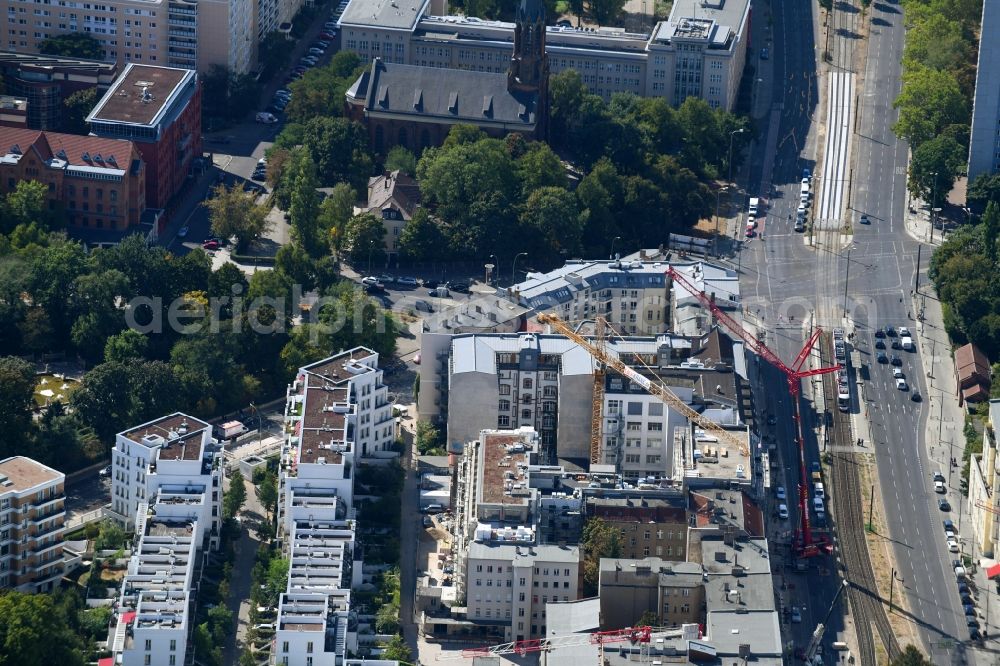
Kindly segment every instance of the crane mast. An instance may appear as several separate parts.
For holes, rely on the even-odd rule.
[[[538,322],[549,325],[590,353],[598,363],[610,368],[641,387],[693,422],[739,449],[743,455],[749,455],[748,444],[730,433],[723,427],[699,413],[678,397],[665,385],[660,382],[655,382],[627,365],[615,355],[599,347],[575,331],[556,315],[544,313],[538,315]]]
[[[824,541],[817,542],[813,536],[809,517],[808,494],[808,481],[805,458],[805,451],[799,402],[802,378],[836,372],[840,369],[840,365],[803,370],[802,366],[808,358],[815,343],[823,332],[818,326],[798,354],[791,367],[787,365],[759,339],[752,335],[738,322],[716,304],[715,300],[691,283],[686,276],[672,266],[667,266],[666,275],[690,294],[704,307],[710,310],[716,320],[732,334],[740,338],[754,353],[781,371],[785,376],[792,401],[794,430],[799,457],[800,477],[798,492],[798,506],[800,522],[795,547],[798,554],[802,557],[818,556],[822,551],[830,552],[833,547]]]

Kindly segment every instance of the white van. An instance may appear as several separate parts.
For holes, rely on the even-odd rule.
[[[800,188],[800,199],[805,200],[809,199],[810,193],[810,185],[808,179],[804,178],[801,183]]]
[[[901,346],[903,350],[910,351],[914,351],[914,345],[911,337],[907,336],[903,336],[901,339]]]
[[[749,201],[749,207],[748,211],[749,215],[754,216],[754,217],[758,216],[759,206],[759,198],[755,197],[751,197]]]

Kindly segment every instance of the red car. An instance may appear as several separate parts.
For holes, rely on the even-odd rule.
[[[202,243],[203,249],[211,250],[215,250],[219,249],[220,245],[219,241],[213,240],[208,240]]]

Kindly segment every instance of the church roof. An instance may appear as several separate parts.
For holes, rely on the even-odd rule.
[[[518,130],[530,130],[536,125],[538,94],[529,92],[508,91],[507,74],[386,63],[375,58],[370,70],[362,74],[347,92],[348,99],[365,100],[367,115],[399,115],[430,120],[443,119],[451,123],[462,122],[484,126],[495,126]]]

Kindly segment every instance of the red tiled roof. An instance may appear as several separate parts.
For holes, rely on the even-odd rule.
[[[106,160],[110,156],[114,156],[119,169],[129,170],[132,157],[133,146],[131,141],[91,136],[86,136],[0,126],[0,152],[7,152],[15,144],[19,146],[22,152],[26,152],[29,147],[34,147],[41,159],[46,160],[55,156],[60,150],[65,151],[67,162],[72,165],[81,166],[103,166],[99,163],[87,162],[81,157],[85,152],[92,156],[99,154]],[[105,161],[104,167],[114,168]]]

